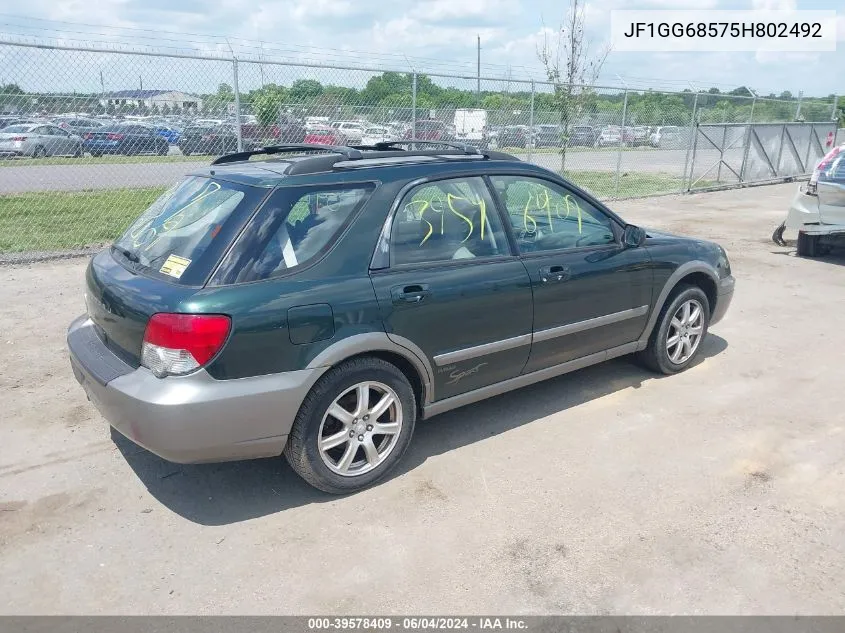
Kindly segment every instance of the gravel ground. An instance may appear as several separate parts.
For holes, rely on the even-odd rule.
[[[64,344],[64,328],[82,309],[83,259],[0,268],[0,570],[0,613],[56,614],[435,613],[841,614],[845,606],[845,433],[841,369],[845,332],[834,315],[845,312],[844,255],[814,260],[796,258],[792,248],[776,248],[767,238],[784,214],[795,184],[691,196],[632,201],[615,205],[626,218],[645,225],[719,240],[730,251],[738,288],[730,313],[703,344],[703,360],[684,374],[660,379],[623,358],[422,422],[402,466],[386,483],[343,499],[310,490],[280,459],[186,467],[166,463],[124,440],[116,442],[71,375]]]

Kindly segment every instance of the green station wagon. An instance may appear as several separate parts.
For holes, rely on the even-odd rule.
[[[87,268],[86,313],[71,324],[67,337],[74,374],[103,416],[123,435],[169,461],[188,463],[285,455],[296,472],[322,491],[342,493],[360,489],[382,478],[403,457],[417,420],[618,356],[635,353],[650,368],[669,375],[692,364],[710,325],[723,318],[735,286],[725,251],[714,243],[648,231],[625,222],[597,200],[554,173],[506,154],[449,143],[403,141],[365,146],[278,146],[221,157],[165,193],[108,249],[94,257]]]

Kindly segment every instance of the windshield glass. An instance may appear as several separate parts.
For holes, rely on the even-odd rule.
[[[3,133],[12,133],[25,132],[29,131],[34,127],[31,125],[10,125],[3,129]]]
[[[197,271],[217,263],[215,253],[221,253],[237,229],[231,227],[230,216],[243,215],[243,208],[247,206],[254,210],[254,199],[261,196],[261,190],[232,183],[201,177],[190,177],[161,196],[136,220],[115,244],[115,250],[135,266],[180,283],[195,283],[204,277]],[[233,223],[240,226],[240,219]],[[206,251],[211,251],[209,258]]]

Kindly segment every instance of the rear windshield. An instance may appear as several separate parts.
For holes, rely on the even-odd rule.
[[[244,222],[266,193],[266,189],[257,188],[203,177],[189,177],[161,196],[137,219],[114,245],[114,252],[131,268],[173,282],[188,285],[202,285],[213,267]]]

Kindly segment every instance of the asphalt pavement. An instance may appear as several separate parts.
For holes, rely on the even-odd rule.
[[[0,166],[0,193],[17,193],[47,191],[74,191],[167,186],[176,182],[186,174],[205,165],[203,161],[160,162],[151,157],[149,162],[127,163],[111,163],[86,157],[73,164],[45,165],[30,164]],[[622,152],[621,161],[617,151],[574,149],[567,153],[566,164],[567,170],[584,171],[615,172],[618,162],[622,172],[655,174],[660,173],[681,177],[687,156],[686,149],[628,149]],[[555,171],[561,168],[560,154],[535,152],[531,157],[531,162]],[[720,154],[716,151],[698,152],[697,174],[718,161]],[[517,154],[522,160],[529,160],[529,154]],[[179,156],[179,152],[175,148],[171,150],[171,156]],[[732,155],[731,162],[737,162],[737,157]],[[729,175],[728,170],[723,170],[723,175]]]

